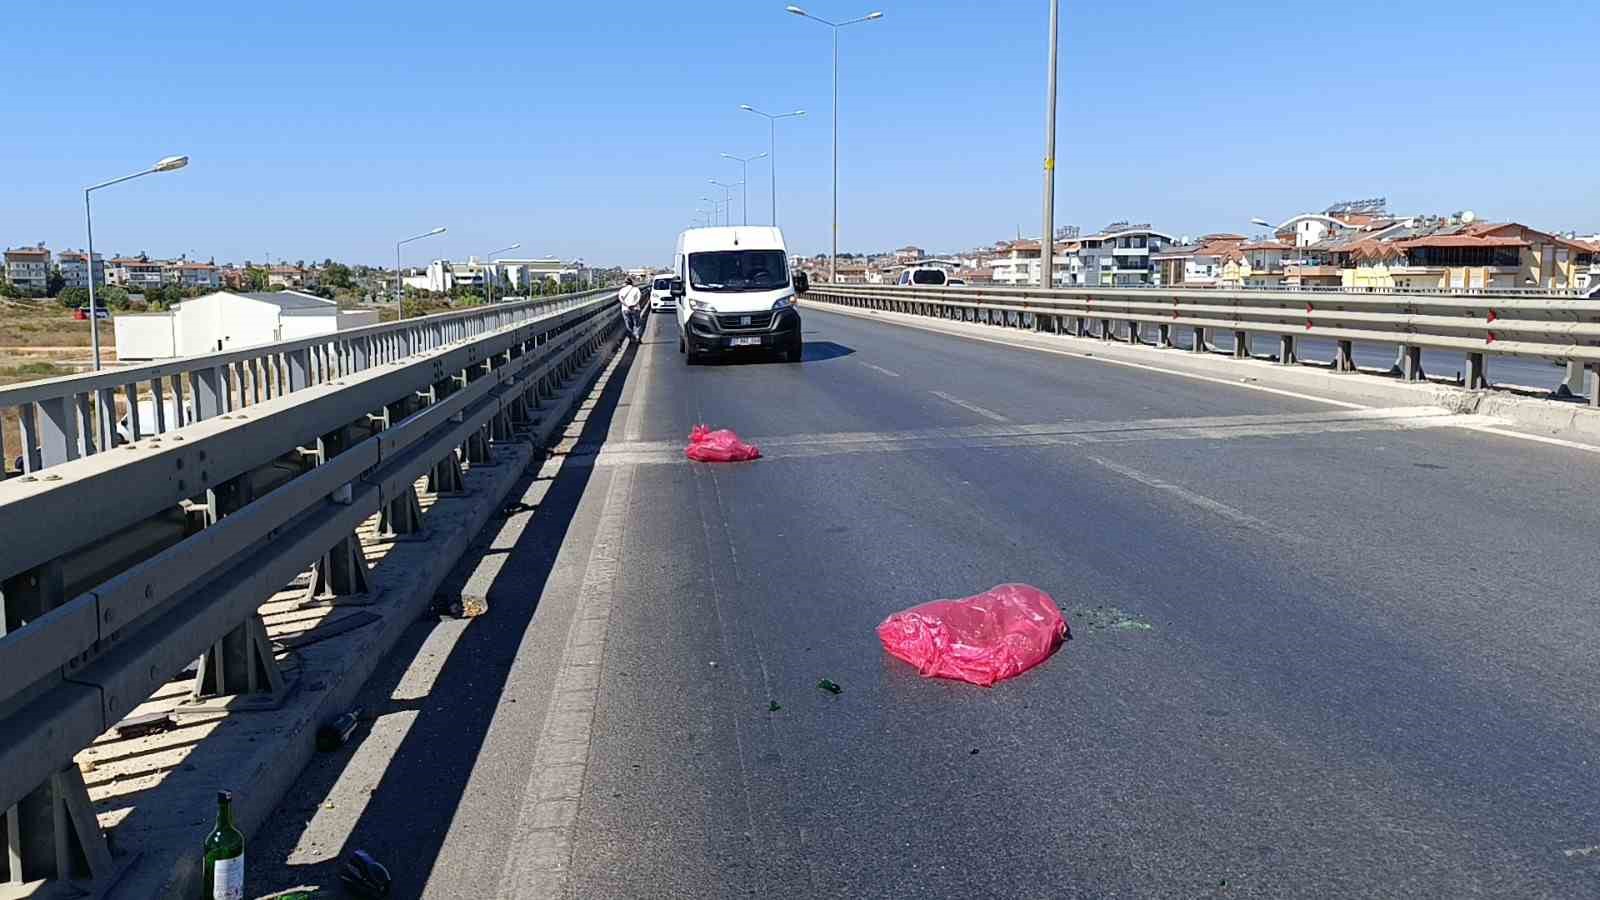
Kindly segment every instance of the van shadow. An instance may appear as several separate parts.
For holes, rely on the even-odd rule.
[[[344,828],[340,847],[315,847],[316,863],[287,863],[291,854],[309,839],[306,827],[276,829],[269,846],[257,846],[273,890],[308,883],[336,891],[341,859],[357,848],[366,850],[387,867],[395,882],[391,898],[421,897],[433,873],[443,844],[455,821],[462,798],[506,690],[508,677],[595,467],[588,465],[563,465],[539,503],[537,515],[510,550],[490,551],[489,538],[503,521],[504,509],[490,521],[440,588],[463,584],[462,575],[491,551],[510,555],[495,584],[514,579],[514,591],[492,589],[488,617],[458,630],[427,615],[409,628],[362,690],[356,703],[368,716],[412,715],[397,746],[374,748],[388,760],[380,772],[352,767],[370,733],[364,726],[349,745],[331,754],[317,756],[275,811],[272,819],[309,821],[334,793],[347,794],[352,784],[370,785],[370,795],[355,821]],[[600,448],[618,411],[621,392],[638,348],[630,344],[583,423],[578,439],[579,446]],[[455,632],[455,643],[441,645],[448,656],[424,695],[399,700],[412,662],[447,632]],[[505,502],[514,508],[537,477],[537,462],[518,480]]]

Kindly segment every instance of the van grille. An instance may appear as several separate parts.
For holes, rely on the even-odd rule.
[[[720,328],[725,331],[752,330],[764,330],[770,328],[773,317],[773,311],[737,314],[724,314],[717,317]]]

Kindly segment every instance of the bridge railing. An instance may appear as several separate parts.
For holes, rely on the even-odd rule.
[[[0,419],[12,413],[20,422],[21,447],[8,446],[4,428],[0,430],[0,471],[20,457],[22,473],[31,473],[239,409],[301,389],[427,351],[609,294],[608,289],[465,309],[351,329],[330,334],[49,379],[0,388]]]
[[[111,864],[73,757],[198,658],[195,696],[281,692],[284,687],[257,610],[260,604],[310,569],[315,603],[362,594],[368,574],[355,529],[375,514],[388,534],[421,533],[417,480],[443,495],[461,488],[461,463],[489,462],[496,441],[516,440],[515,427],[621,327],[613,291],[473,309],[315,338],[25,385],[0,392],[0,403],[27,404],[57,426],[29,473],[0,483],[0,827],[13,847],[32,848],[0,870],[0,883],[46,877],[98,879]],[[147,432],[140,423],[127,443],[66,430],[88,400],[113,408],[99,392],[123,389],[131,403],[136,382],[191,387],[198,421],[180,427],[170,420]]]
[[[1402,346],[1403,374],[1409,381],[1423,378],[1423,349],[1456,351],[1466,356],[1465,387],[1488,387],[1484,359],[1497,355],[1542,359],[1594,368],[1600,365],[1600,301],[1562,295],[1509,293],[1313,293],[1271,290],[1112,288],[1067,289],[943,287],[917,288],[813,283],[806,299],[817,302],[1018,327],[1086,337],[1141,341],[1145,329],[1154,325],[1156,346],[1173,346],[1173,327],[1192,330],[1194,351],[1210,352],[1209,334],[1231,332],[1236,357],[1252,356],[1252,337],[1262,335],[1278,338],[1277,361],[1293,365],[1300,338],[1323,338],[1336,344],[1335,369],[1354,370],[1353,345],[1358,341]]]

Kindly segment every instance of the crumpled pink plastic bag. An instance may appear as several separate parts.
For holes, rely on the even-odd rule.
[[[1001,584],[978,595],[958,600],[935,600],[892,614],[879,625],[876,632],[888,653],[917,667],[922,677],[940,677],[960,680],[986,687],[1019,674],[1048,658],[1070,634],[1070,626],[1048,593],[1026,584]]]
[[[684,454],[691,460],[706,462],[732,462],[758,459],[762,455],[756,446],[744,443],[734,431],[726,429],[713,431],[707,425],[699,424],[692,429],[689,445]]]

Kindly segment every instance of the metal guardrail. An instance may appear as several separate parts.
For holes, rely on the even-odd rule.
[[[806,296],[812,301],[1025,328],[1112,340],[1116,324],[1128,323],[1129,340],[1138,340],[1143,326],[1157,326],[1156,346],[1171,347],[1173,326],[1193,329],[1193,350],[1209,352],[1208,332],[1233,332],[1236,357],[1250,357],[1252,335],[1278,336],[1277,362],[1296,364],[1296,342],[1303,336],[1336,342],[1335,369],[1354,371],[1353,343],[1372,342],[1402,346],[1402,375],[1408,380],[1421,380],[1423,349],[1457,351],[1466,355],[1465,387],[1488,388],[1484,359],[1492,355],[1526,357],[1600,368],[1600,302],[1557,295],[1493,294],[1376,294],[1353,292],[1313,295],[1288,291],[1150,288],[1033,289],[909,288],[815,283]]]
[[[311,566],[314,592],[321,597],[360,594],[368,578],[355,528],[376,513],[393,534],[421,531],[415,484],[425,473],[439,494],[460,489],[460,463],[487,462],[495,441],[515,439],[512,429],[621,326],[612,290],[445,314],[306,340],[28,384],[0,392],[0,403],[33,405],[54,428],[29,474],[0,481],[0,654],[0,827],[13,846],[33,849],[10,857],[9,876],[101,879],[111,862],[73,756],[193,662],[202,660],[197,683],[220,695],[283,690],[256,608]],[[183,384],[193,387],[200,421],[178,429],[169,421],[110,452],[86,450],[105,434],[66,430],[89,397],[102,409],[113,408],[100,394],[145,382]]]
[[[300,339],[49,379],[0,388],[0,416],[14,410],[21,423],[22,448],[8,446],[0,429],[0,461],[7,465],[20,456],[22,472],[30,473],[112,448],[126,441],[118,432],[119,410],[126,410],[126,431],[133,440],[167,431],[390,362],[614,293],[614,288],[471,308]],[[154,421],[143,421],[138,400],[150,400]]]

